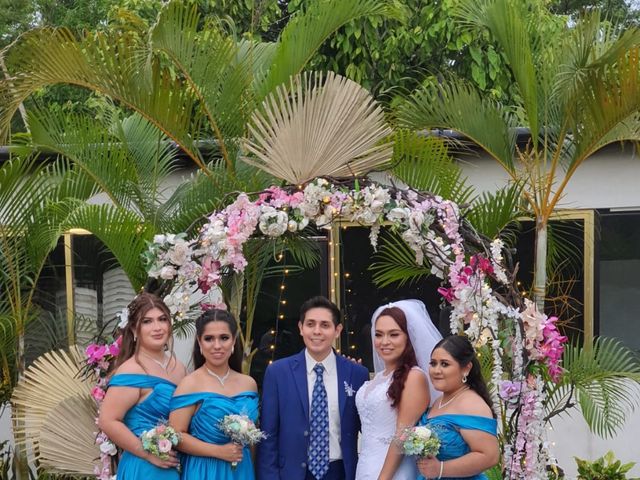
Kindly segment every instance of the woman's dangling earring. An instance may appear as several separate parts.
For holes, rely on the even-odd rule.
[[[468,379],[468,375],[467,374],[463,374],[462,379],[462,383],[465,384],[466,384]]]
[[[133,339],[134,343],[137,342],[137,336],[134,336]]]
[[[231,354],[232,353],[233,355],[235,348],[235,346],[232,346]]]

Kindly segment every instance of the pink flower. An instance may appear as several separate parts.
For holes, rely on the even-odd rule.
[[[455,298],[455,296],[452,289],[451,288],[447,289],[448,288],[439,287],[437,290],[443,297],[446,300],[451,303]]]
[[[204,311],[215,309],[222,310],[227,310],[227,306],[225,302],[222,302],[218,303],[201,303],[200,306],[201,310]]]
[[[166,426],[162,424],[156,427],[156,433],[160,435],[164,433],[166,430]]]
[[[103,400],[105,396],[105,391],[101,388],[98,386],[94,386],[91,391],[91,394],[94,399],[99,402]]]
[[[85,352],[87,356],[90,363],[98,363],[108,352],[108,348],[104,345],[91,344],[86,348]]]
[[[114,342],[108,346],[108,351],[109,355],[114,356],[112,357],[117,357],[120,351],[120,346],[116,343]]]
[[[169,452],[172,448],[172,444],[170,440],[166,439],[160,439],[158,443],[158,448],[161,453],[165,453]]]

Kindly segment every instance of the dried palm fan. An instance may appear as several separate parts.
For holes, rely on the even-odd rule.
[[[392,155],[393,144],[387,139],[391,132],[385,121],[383,112],[368,91],[353,81],[330,72],[325,76],[319,72],[293,76],[288,87],[282,85],[266,98],[261,107],[253,113],[249,128],[250,138],[244,141],[246,150],[256,156],[242,160],[290,183],[298,185],[320,176],[347,177],[363,174],[389,161]]]
[[[64,400],[49,413],[42,427],[39,445],[39,456],[40,464],[47,472],[78,475],[93,476],[94,466],[100,454],[99,448],[95,443],[96,431],[95,418],[97,414],[97,407],[95,401],[90,397],[84,395],[69,398]]]
[[[74,397],[85,397],[90,398],[91,389],[94,383],[93,379],[80,377],[79,372],[84,363],[84,355],[78,347],[73,347],[68,350],[60,350],[48,352],[41,356],[26,370],[24,379],[20,380],[12,395],[12,412],[16,442],[20,444],[29,443],[37,455],[39,445],[41,429],[51,411],[66,399]]]

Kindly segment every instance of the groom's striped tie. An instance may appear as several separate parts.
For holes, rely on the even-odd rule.
[[[327,395],[323,380],[324,367],[321,363],[317,363],[314,368],[316,375],[316,379],[313,390],[312,396],[310,416],[310,438],[308,459],[309,461],[309,470],[316,479],[320,480],[327,472],[329,468],[329,429],[328,406]]]

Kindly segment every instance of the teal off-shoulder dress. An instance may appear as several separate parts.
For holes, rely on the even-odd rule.
[[[110,381],[107,387],[126,387],[152,389],[151,393],[141,402],[131,408],[126,414],[123,420],[124,424],[138,437],[144,432],[155,427],[168,419],[171,399],[176,387],[174,383],[160,377],[142,374],[115,374]],[[166,469],[160,468],[125,450],[118,464],[117,475],[118,480],[138,480],[142,479],[167,480],[179,480],[179,474],[176,468]]]
[[[447,414],[428,418],[428,409],[420,419],[419,425],[424,425],[430,427],[440,440],[441,444],[440,450],[436,458],[441,461],[445,461],[455,459],[463,456],[471,451],[461,434],[459,430],[478,430],[497,436],[497,421],[492,418],[477,416],[457,414]],[[486,480],[487,476],[481,473],[476,475],[467,477],[442,477],[442,480]],[[423,476],[419,476],[417,480],[425,480]]]
[[[258,417],[258,394],[254,392],[244,392],[229,397],[211,392],[199,392],[174,396],[171,402],[171,410],[175,410],[193,405],[199,405],[191,420],[188,431],[190,435],[204,442],[221,445],[229,443],[230,439],[219,429],[219,423],[226,415],[239,414],[248,416],[252,421],[256,422]],[[213,457],[206,457],[194,456],[186,454],[182,456],[181,480],[251,480],[255,478],[250,449],[246,446],[243,450],[243,459],[234,469],[229,462]]]

